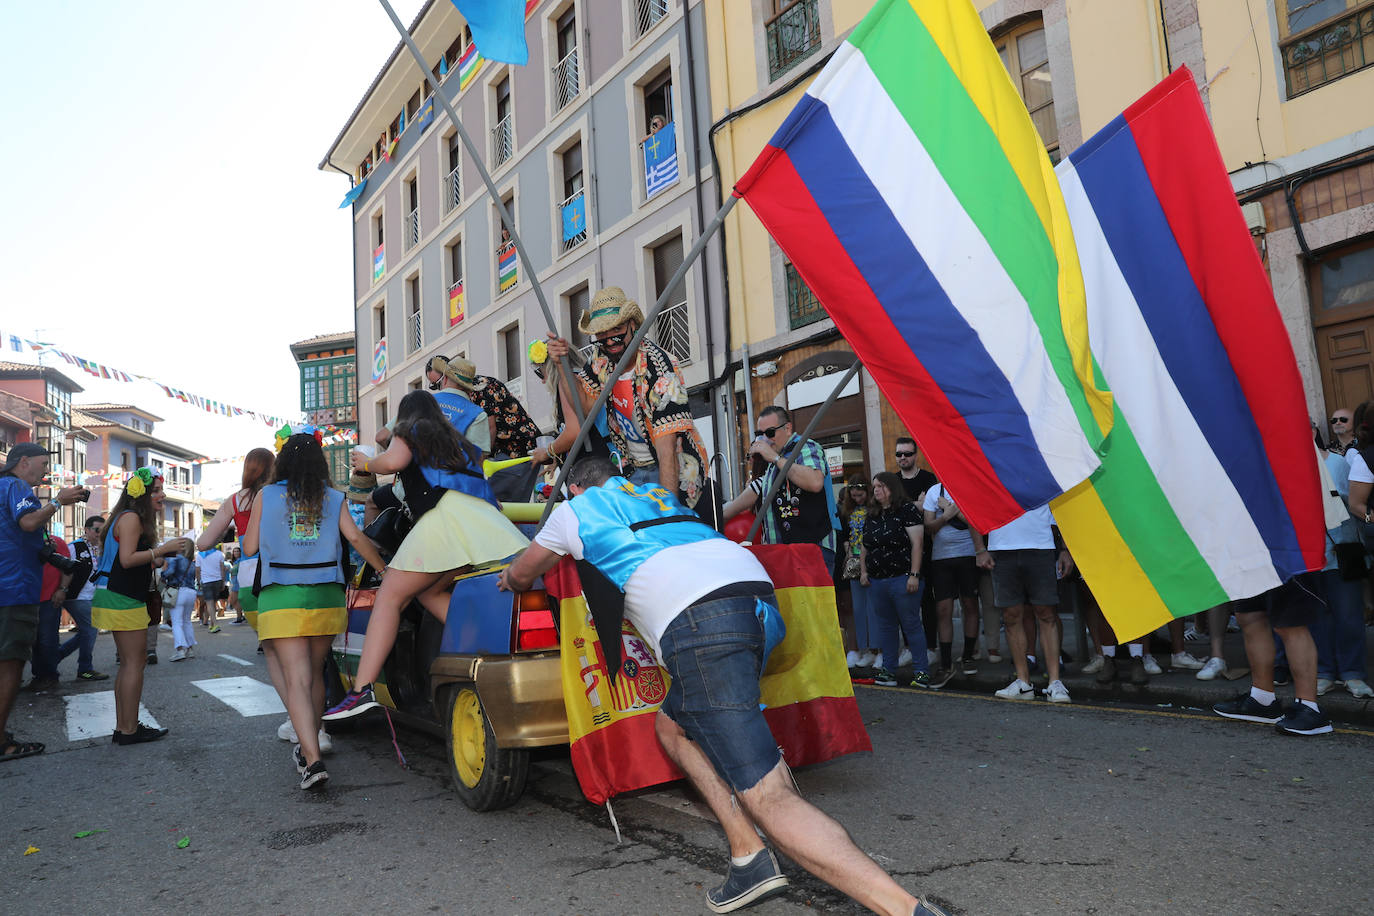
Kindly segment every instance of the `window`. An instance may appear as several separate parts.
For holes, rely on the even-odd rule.
[[[502,222],[499,211],[493,215],[494,222],[499,227],[497,244],[495,253],[498,296],[516,286],[518,282],[518,263],[517,252],[510,232]],[[509,194],[501,200],[512,220],[512,225],[518,226],[513,194]]]
[[[495,109],[496,125],[492,129],[492,165],[499,165],[510,159],[513,153],[513,123],[511,111],[511,89],[510,78],[507,74],[495,85]]]
[[[421,386],[421,379],[415,378],[407,383],[407,389],[413,391],[420,390]]]
[[[559,16],[555,25],[557,62],[552,69],[554,110],[559,111],[576,98],[580,91],[580,79],[578,67],[577,26],[574,7],[570,5],[566,12]]]
[[[673,88],[671,71],[667,71],[645,84],[643,90],[644,135],[640,142],[640,160],[644,169],[645,183],[644,188],[646,201],[679,180],[679,172],[676,139],[672,123],[672,96]]]
[[[653,26],[666,17],[668,10],[668,0],[632,0],[635,12],[635,22],[637,29],[636,36],[641,36],[648,32]]]
[[[1031,116],[1034,125],[1046,147],[1051,161],[1056,163],[1060,160],[1059,142],[1046,40],[1041,21],[1037,18],[994,38],[994,43],[1002,60]]]
[[[1288,96],[1292,97],[1374,64],[1374,6],[1365,0],[1275,0],[1275,9],[1279,22],[1280,49],[1283,57]]]
[[[1351,313],[1366,313],[1374,309],[1374,239],[1367,238],[1354,244],[1323,255],[1319,261],[1312,262],[1308,269],[1313,312],[1329,312],[1340,309],[1343,315]]]
[[[561,250],[565,252],[587,240],[586,219],[587,215],[584,183],[582,146],[578,141],[560,155],[562,182],[562,201],[559,214]]]
[[[822,45],[817,0],[771,0],[773,16],[765,22],[765,28],[770,82],[777,79],[801,61],[815,53]]]
[[[422,100],[422,88],[417,90],[409,99],[406,106],[406,119],[408,123],[414,120],[419,110]]]
[[[816,296],[802,279],[792,263],[789,261],[784,263],[784,272],[789,325],[792,330],[826,319],[827,315]]]
[[[452,328],[461,323],[465,317],[464,272],[463,263],[463,249],[461,237],[445,248],[445,268],[447,275],[445,302],[447,323],[444,327]]]
[[[387,335],[386,322],[386,308],[384,300],[383,302],[374,307],[374,316],[375,340],[380,341],[385,339]]]
[[[388,403],[386,399],[382,398],[377,401],[375,405],[375,413],[377,428],[380,429],[386,427],[389,422]]]
[[[689,320],[685,280],[671,290],[666,305],[658,315],[649,336],[681,363],[689,362],[691,353],[689,331]],[[663,297],[673,276],[683,262],[683,241],[680,233],[651,249],[656,300]]]
[[[420,349],[423,345],[422,311],[421,292],[421,280],[419,272],[406,279],[406,353],[410,354]]]
[[[45,385],[46,403],[57,415],[56,424],[60,427],[65,428],[69,426],[70,416],[71,393],[50,382]]]
[[[568,339],[573,348],[582,352],[585,357],[590,358],[594,345],[594,339],[580,330],[579,324],[581,317],[587,310],[590,300],[590,294],[589,287],[585,285],[567,294],[566,298],[570,330]]]
[[[122,471],[130,471],[130,453],[126,450],[121,450],[121,460],[120,465]]]
[[[499,332],[501,359],[500,369],[503,380],[508,381],[520,379],[525,355],[525,351],[521,337],[520,325],[517,323]]]
[[[445,216],[457,208],[461,200],[461,140],[456,131],[447,138],[446,176],[442,193]]]
[[[352,474],[350,453],[353,447],[347,443],[328,446],[324,449],[328,463],[332,483],[336,488],[344,485]]]
[[[372,217],[372,283],[377,283],[384,276],[385,270],[384,219],[384,211],[380,210]]]
[[[408,251],[417,245],[420,239],[420,219],[419,208],[418,175],[408,178],[405,186],[406,210],[404,247]]]

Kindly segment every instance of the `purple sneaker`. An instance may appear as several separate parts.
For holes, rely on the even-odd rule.
[[[339,703],[325,712],[321,718],[325,721],[335,721],[350,718],[370,711],[380,707],[375,698],[372,685],[368,684],[358,691],[349,691]]]

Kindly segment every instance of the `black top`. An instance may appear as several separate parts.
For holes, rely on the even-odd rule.
[[[870,511],[863,525],[863,544],[867,552],[866,568],[870,579],[882,579],[907,576],[912,570],[911,542],[905,528],[923,526],[922,515],[917,505],[913,502],[885,512]]]
[[[116,552],[108,578],[103,586],[114,593],[145,603],[152,586],[153,564],[150,562],[127,569],[122,566],[118,553],[118,541],[114,548]],[[135,550],[150,550],[153,546],[151,540],[141,533]],[[110,523],[115,525],[117,518]]]
[[[934,473],[926,469],[919,469],[912,479],[904,477],[899,473],[898,475],[909,499],[915,501],[931,487],[938,483],[938,479]]]

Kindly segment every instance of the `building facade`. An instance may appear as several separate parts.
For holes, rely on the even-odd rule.
[[[86,468],[86,445],[93,437],[73,422],[72,395],[84,391],[81,386],[56,369],[46,366],[12,362],[0,362],[0,451],[7,453],[10,446],[25,441],[40,443],[50,454],[49,476],[34,492],[46,501],[60,488],[77,484]],[[68,540],[83,527],[87,509],[82,503],[62,508],[49,524],[49,532]]]
[[[449,2],[427,2],[409,29],[492,175],[501,200],[509,207],[560,334],[586,348],[576,323],[596,289],[619,285],[648,312],[717,206],[718,196],[704,149],[709,115],[702,0],[543,0],[531,7],[525,20],[530,62],[521,68],[482,60],[457,9]],[[389,421],[401,396],[423,384],[423,369],[430,355],[463,355],[482,373],[503,380],[547,433],[553,425],[551,399],[527,366],[526,345],[545,336],[549,326],[474,163],[439,105],[430,104],[420,69],[399,44],[320,163],[365,183],[353,205],[355,328],[359,361],[357,417],[363,442]],[[712,248],[706,263],[670,294],[651,335],[680,361],[708,448],[719,432],[705,385],[725,356],[716,344],[723,315],[719,257]]]
[[[307,423],[320,427],[329,426],[351,431],[353,442],[357,441],[357,367],[355,336],[351,331],[314,337],[291,344],[290,350],[300,372],[301,409]],[[324,449],[334,484],[341,487],[351,475],[349,456],[353,443],[330,437]]]

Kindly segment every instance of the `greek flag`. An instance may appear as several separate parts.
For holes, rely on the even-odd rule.
[[[671,121],[649,137],[642,144],[646,182],[646,199],[651,198],[664,189],[678,181],[679,174],[674,125]]]

